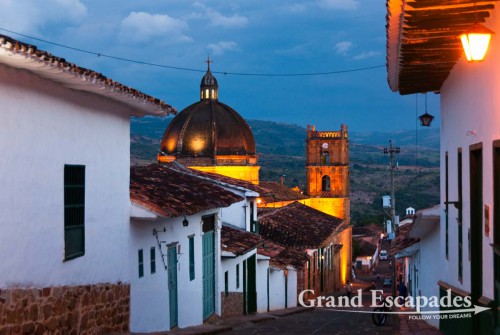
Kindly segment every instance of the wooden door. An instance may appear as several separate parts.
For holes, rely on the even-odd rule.
[[[177,259],[176,246],[175,244],[168,247],[167,258],[168,277],[169,299],[170,321],[170,327],[171,329],[178,326],[178,299],[177,276]]]

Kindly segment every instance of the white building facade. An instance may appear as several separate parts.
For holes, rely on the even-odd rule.
[[[440,266],[438,286],[442,296],[450,291],[452,296],[471,297],[474,305],[491,308],[472,317],[458,320],[441,320],[440,329],[447,334],[461,333],[466,334],[500,334],[500,315],[497,310],[500,303],[500,177],[500,96],[496,90],[500,81],[500,70],[496,64],[500,54],[500,40],[493,35],[486,57],[483,62],[467,62],[458,37],[468,27],[478,22],[495,32],[500,32],[500,16],[495,2],[487,1],[477,8],[474,2],[457,8],[453,2],[431,5],[418,13],[405,2],[389,0],[388,5],[388,62],[389,84],[393,90],[407,93],[439,92],[440,96],[441,128],[441,159]],[[456,32],[456,37],[432,27],[420,30],[433,37],[433,41],[450,42],[445,49],[436,53],[436,49],[430,47],[431,41],[424,36],[411,36],[416,40],[422,38],[419,43],[429,43],[429,48],[406,45],[406,54],[398,53],[409,36],[407,30],[403,30],[400,18],[411,12],[416,15],[403,24],[409,28],[415,27],[421,18],[420,13],[426,12],[427,22],[445,23],[448,32]],[[440,59],[443,67],[439,69],[426,57],[432,53],[434,59]],[[450,22],[449,17],[460,17],[461,22]],[[405,59],[411,52],[417,52],[415,58]],[[420,74],[417,78],[410,75],[416,71]]]
[[[81,332],[126,331],[129,327],[129,291],[128,242],[129,193],[128,189],[130,157],[129,122],[130,115],[163,115],[172,111],[171,107],[140,92],[109,80],[100,74],[79,67],[40,50],[7,37],[0,36],[0,93],[2,101],[0,144],[3,158],[0,169],[0,252],[2,259],[0,266],[0,289],[5,315],[18,315],[0,322],[0,331],[17,331],[21,329],[45,332],[56,330]],[[68,310],[55,307],[62,302],[72,307]],[[111,318],[110,311],[115,310],[117,305],[124,307]],[[42,313],[42,308],[50,308],[52,313]]]
[[[203,307],[203,261],[201,256],[203,252],[203,218],[212,217],[217,219],[220,210],[214,209],[183,217],[149,219],[139,214],[131,219],[130,259],[131,297],[131,332],[153,332],[169,330],[175,327],[182,328],[202,324],[204,320]],[[216,220],[215,243],[218,244],[220,233],[220,221]],[[214,267],[217,273],[220,266],[219,257],[214,256]],[[215,312],[220,313],[220,302],[215,295]],[[215,284],[215,289],[219,291],[220,283],[220,279]],[[183,225],[184,219],[188,221],[188,226]]]
[[[441,259],[435,256],[440,254],[440,216],[441,206],[438,206],[418,211],[411,228],[408,233],[408,237],[414,239],[415,243],[402,250],[396,254],[396,258],[402,259],[402,278],[408,290],[408,294],[414,297],[420,296],[428,298],[440,296],[439,287],[436,283],[441,279]],[[435,327],[439,327],[439,319],[432,318],[424,320]],[[438,308],[431,307],[427,305],[421,308],[422,311],[432,311],[437,312]]]

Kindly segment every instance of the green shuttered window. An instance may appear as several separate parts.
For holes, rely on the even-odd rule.
[[[239,264],[237,264],[236,267],[236,288],[239,288],[240,279],[240,275]]]
[[[190,236],[189,239],[189,272],[190,280],[194,280],[195,278],[195,266],[194,247],[194,236]]]
[[[225,295],[227,298],[228,294],[229,278],[228,271],[225,271],[224,277],[225,279],[225,283],[224,281],[225,287]]]
[[[150,250],[150,266],[151,274],[157,273],[156,272],[156,258],[155,247],[151,247]]]
[[[67,261],[84,255],[85,251],[85,166],[81,165],[64,165],[64,237],[65,241],[64,260]]]
[[[143,249],[139,249],[138,252],[138,274],[139,278],[143,277],[144,275],[144,262]]]

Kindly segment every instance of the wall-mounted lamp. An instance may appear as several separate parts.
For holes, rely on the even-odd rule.
[[[182,222],[183,226],[186,227],[189,225],[189,222],[185,216],[184,219]]]
[[[464,33],[460,35],[460,37],[462,44],[466,57],[469,62],[476,62],[483,61],[487,52],[493,31],[489,29],[478,23],[476,23]]]

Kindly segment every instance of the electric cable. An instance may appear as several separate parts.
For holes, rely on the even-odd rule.
[[[30,39],[63,48],[100,57],[137,64],[156,67],[183,71],[198,72],[204,73],[207,70],[183,67],[154,63],[122,57],[100,53],[71,46],[24,34],[0,27],[0,30],[3,31],[21,36]],[[252,73],[238,72],[216,71],[212,71],[213,73],[218,74],[238,76],[278,77],[289,77],[312,76],[318,76],[329,75],[353,72],[365,71],[385,67],[385,65],[376,65],[367,67],[332,71],[318,72],[294,73]]]

